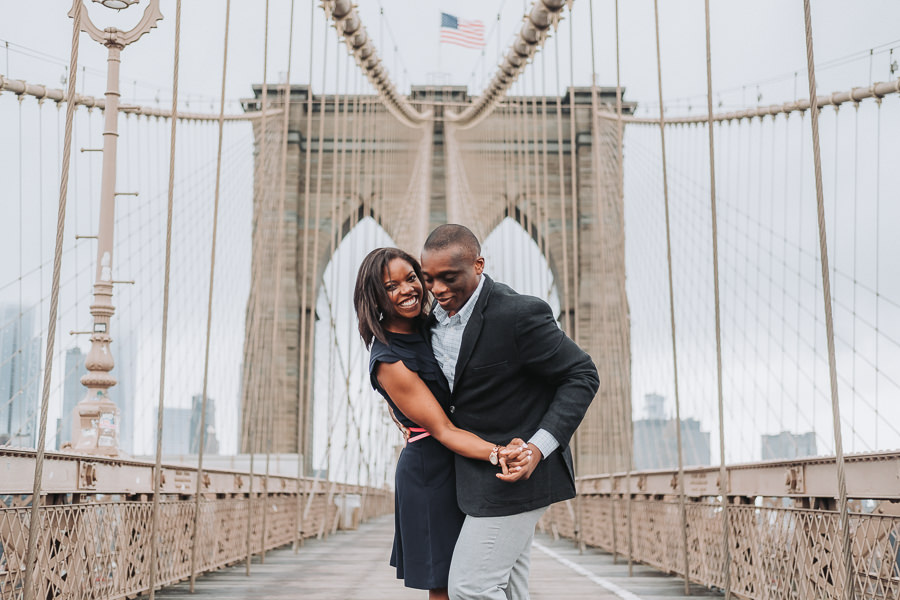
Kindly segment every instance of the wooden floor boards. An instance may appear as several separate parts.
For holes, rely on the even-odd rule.
[[[168,587],[156,594],[159,599],[172,600],[214,598],[226,600],[250,599],[255,600],[346,600],[358,598],[369,600],[424,600],[428,593],[405,588],[394,576],[394,571],[388,564],[390,553],[393,523],[392,517],[383,517],[361,525],[358,531],[340,532],[324,540],[308,540],[296,555],[289,547],[269,552],[264,563],[254,559],[250,577],[246,576],[243,564],[198,577],[195,594],[190,594],[187,582]],[[561,539],[555,541],[548,535],[538,534],[532,551],[531,600],[589,599],[594,600],[675,600],[683,598],[683,581],[635,564],[634,576],[629,578],[626,564],[614,564],[611,555],[591,548],[580,554],[571,541]],[[696,586],[692,588],[692,598],[718,595]]]

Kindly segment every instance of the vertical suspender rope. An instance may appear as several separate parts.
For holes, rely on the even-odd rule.
[[[293,545],[293,549],[296,554],[302,541],[303,516],[302,511],[301,477],[304,473],[304,446],[306,442],[305,420],[306,404],[310,399],[307,394],[306,378],[311,378],[311,373],[304,368],[306,363],[305,348],[306,331],[308,324],[308,316],[313,312],[307,308],[307,277],[309,273],[309,245],[306,237],[310,228],[310,182],[312,149],[311,145],[312,109],[312,92],[315,10],[316,0],[310,0],[310,52],[308,84],[306,108],[306,143],[304,181],[303,242],[301,269],[302,275],[301,283],[300,324],[298,349],[299,371],[300,375],[298,384],[300,400],[298,407],[297,422],[297,522]]]
[[[601,270],[595,284],[599,288],[596,301],[592,303],[592,314],[596,320],[592,330],[601,332],[604,337],[610,333],[609,316],[611,309],[607,301],[606,275],[613,270],[608,239],[604,232],[605,225],[608,221],[606,214],[609,207],[607,203],[608,181],[600,153],[604,144],[608,144],[600,130],[600,121],[597,115],[599,108],[599,95],[593,92],[591,101],[592,159],[593,181],[593,191],[595,199],[597,228],[597,240]],[[607,394],[601,393],[604,422],[603,440],[604,472],[610,475],[618,470],[618,460],[619,450],[616,444],[616,435],[618,411],[614,388],[607,387]],[[618,539],[616,523],[617,519],[615,494],[610,494],[609,500],[611,548],[614,565],[618,563]],[[613,344],[602,343],[598,345],[599,362],[605,369],[614,371],[617,355],[614,348],[610,348]]]
[[[203,487],[203,464],[206,436],[206,410],[207,406],[209,358],[211,330],[217,234],[221,174],[226,80],[231,0],[226,1],[223,60],[218,127],[215,189],[214,194],[213,220],[207,314],[202,395],[199,438],[198,459],[195,488],[194,516],[192,526],[191,547],[190,592],[194,592],[197,569],[197,557],[199,542],[198,529],[201,507],[201,491]]]
[[[602,144],[599,120],[597,116],[599,105],[595,74],[591,89],[590,125],[591,129],[591,161],[593,178],[592,189],[595,204],[596,226],[595,232],[600,264],[600,269],[593,283],[599,289],[591,306],[592,331],[599,332],[601,336],[606,336],[608,331],[608,318],[609,307],[606,301],[605,276],[610,270],[611,261],[609,254],[608,242],[603,229],[607,220],[605,215],[607,207],[604,187],[606,179],[600,155]],[[616,412],[613,394],[605,393],[601,388],[600,392],[603,429],[602,443],[603,471],[610,475],[617,470],[615,435]],[[618,563],[618,540],[616,524],[616,505],[615,496],[611,493],[608,501],[611,548],[614,564]],[[613,364],[616,355],[610,351],[606,343],[596,345],[599,364],[608,370]]]
[[[42,532],[40,511],[47,424],[57,320],[59,292],[67,200],[68,182],[71,154],[73,122],[76,108],[75,99],[75,87],[82,13],[83,6],[79,1],[75,6],[73,17],[73,29],[71,45],[65,128],[64,132],[63,153],[54,254],[44,371],[33,484],[28,536],[25,560],[24,600],[32,600],[37,597],[34,589],[35,565],[38,537]]]
[[[269,249],[266,236],[261,233],[253,235],[253,258],[251,266],[251,290],[257,290],[252,295],[247,317],[252,322],[246,323],[246,329],[251,332],[244,351],[254,355],[260,353],[260,347],[264,345],[262,338],[264,315],[260,314],[261,294],[260,290],[269,288],[263,283],[265,275],[263,267],[270,264]],[[266,137],[262,132],[268,132],[267,117],[267,94],[268,88],[264,76],[260,110],[259,147],[254,168],[254,207],[251,230],[255,232],[259,231],[260,216],[267,207],[264,203],[268,196],[268,178],[266,172],[268,153],[265,149]],[[258,365],[251,365],[250,361],[244,361],[242,387],[248,391],[243,394],[245,414],[255,416],[242,419],[241,440],[247,440],[246,447],[249,453],[253,432],[251,426],[255,421],[258,386],[256,382],[260,369]]]
[[[540,124],[541,132],[542,161],[540,172],[542,176],[541,205],[539,210],[541,231],[541,243],[540,247],[542,256],[549,262],[549,251],[548,244],[550,211],[549,210],[548,154],[547,147],[548,140],[547,131],[547,107],[546,84],[546,52],[541,52],[541,120]],[[541,269],[543,283],[542,290],[542,298],[549,298],[550,288],[550,278],[546,268]]]
[[[573,287],[572,292],[573,320],[572,339],[580,344],[579,305],[580,263],[580,250],[578,241],[580,229],[580,216],[578,208],[579,200],[577,155],[575,94],[574,77],[574,20],[572,16],[570,3],[570,34],[569,38],[570,66],[569,104],[570,114],[570,157],[573,234],[572,238],[573,250]],[[578,434],[576,430],[575,439],[575,450],[573,454],[577,455],[577,445]]]
[[[591,107],[590,111],[591,143],[591,165],[593,173],[593,191],[596,201],[597,220],[600,225],[603,221],[602,212],[602,202],[600,195],[598,178],[600,173],[600,167],[597,161],[599,141],[597,120],[595,115],[598,109],[596,60],[593,5],[593,0],[589,4],[591,43]],[[612,447],[610,431],[610,409],[604,401],[602,389],[599,393],[601,401],[601,415],[604,432],[603,470],[608,473],[612,473]],[[617,555],[614,521],[614,502],[611,496],[610,503],[612,529],[613,555],[615,562]],[[597,327],[598,312],[597,302],[591,302],[591,330],[596,331]],[[606,254],[605,243],[598,225],[599,245],[601,259],[605,264]],[[608,363],[604,354],[599,357],[599,364]],[[601,344],[597,350],[602,353],[606,349]],[[603,285],[602,282],[593,281],[594,286]]]
[[[528,241],[531,237],[529,208],[532,199],[530,173],[528,166],[529,140],[527,133],[528,129],[528,102],[524,74],[520,80],[520,108],[519,112],[520,128],[520,151],[519,174],[521,182],[521,191],[520,196],[521,200],[518,204],[519,224],[526,233],[526,237],[522,238],[521,251],[523,257],[528,249]],[[528,276],[526,272],[527,267],[522,263],[521,269],[522,277],[520,286],[525,287],[525,282]]]
[[[343,193],[343,167],[345,163],[347,99],[349,76],[349,65],[345,71],[345,81],[343,99],[340,94],[340,51],[337,49],[335,77],[335,111],[333,123],[333,145],[331,167],[332,174],[331,183],[331,222],[332,228],[330,239],[329,256],[334,256],[337,248],[337,238],[340,234],[339,211],[341,200],[338,193],[338,187]],[[331,506],[336,486],[336,480],[332,478],[334,471],[331,467],[333,457],[331,453],[333,436],[333,420],[328,418],[329,440],[326,456],[326,465],[329,475],[329,486],[326,501],[326,509]],[[335,342],[328,345],[328,387],[330,394],[334,394],[335,350]],[[319,539],[327,538],[330,532],[324,517],[318,532]],[[332,283],[331,290],[336,289],[337,265],[332,265],[331,277]],[[334,307],[328,298],[330,329],[334,321]],[[340,161],[340,172],[337,159],[339,131],[341,140]],[[334,421],[338,418],[338,411],[335,406]],[[331,396],[329,402],[329,414],[332,409]],[[336,181],[339,174],[341,178],[340,184]]]
[[[531,181],[531,171],[528,166],[529,156],[528,116],[529,110],[529,101],[526,94],[525,76],[521,75],[521,107],[520,111],[521,129],[521,169],[520,173],[523,183],[523,189],[521,206],[519,210],[519,217],[520,225],[526,233],[527,238],[522,238],[522,255],[524,256],[528,248],[528,240],[531,236],[531,228],[530,207],[532,202]],[[523,263],[521,287],[525,285],[528,274]]]
[[[804,10],[811,123],[813,147],[817,210],[818,231],[820,251],[830,381],[831,399],[839,498],[839,523],[843,569],[843,589],[840,596],[846,600],[852,600],[854,593],[852,576],[852,557],[850,545],[849,515],[842,440],[841,421],[838,392],[831,291],[829,276],[821,160],[820,151],[818,118],[819,112],[817,101],[810,0],[804,0]]]
[[[271,392],[269,396],[269,409],[265,477],[261,540],[261,561],[265,562],[266,548],[266,531],[268,507],[271,454],[274,434],[272,427],[276,402],[281,394],[284,394],[284,372],[276,374],[277,356],[280,330],[279,325],[279,316],[281,308],[281,270],[283,251],[284,208],[286,192],[288,134],[291,88],[290,80],[295,0],[291,0],[286,81],[283,87],[282,102],[283,113],[279,176],[279,193],[275,242],[274,299],[268,385]]]
[[[568,232],[566,208],[565,172],[563,146],[562,111],[560,89],[559,64],[559,42],[558,37],[555,45],[556,81],[556,95],[555,106],[557,118],[556,123],[557,153],[560,205],[560,227],[562,236],[563,292],[560,296],[567,305],[571,301],[572,297],[570,288],[569,271]],[[572,323],[572,314],[570,309],[564,305],[565,315],[564,324],[566,333],[571,337],[573,332]]]
[[[317,289],[318,277],[319,227],[321,216],[321,204],[324,150],[324,131],[326,112],[327,97],[325,93],[327,66],[327,52],[329,44],[326,30],[323,40],[322,84],[323,90],[320,102],[317,158],[315,223],[315,230],[312,255],[313,259],[312,286],[313,293],[311,300],[314,312],[317,296]],[[312,373],[314,362],[313,354],[315,345],[315,328],[313,323],[309,328],[307,344],[307,360],[308,372]],[[313,389],[314,377],[310,376],[307,382],[307,391],[306,422],[305,429],[309,429],[313,398]],[[315,471],[306,506],[304,510],[304,519],[308,514],[314,501],[320,472],[314,469]],[[334,98],[335,113],[338,109],[337,80]]]
[[[176,0],[175,39],[173,78],[173,92],[170,137],[166,236],[161,350],[156,452],[154,474],[154,489],[152,507],[151,535],[149,549],[150,570],[148,586],[150,600],[154,600],[158,566],[157,549],[159,533],[161,482],[161,466],[166,364],[167,336],[170,272],[174,191],[175,148],[177,124],[177,109],[180,50],[181,0]]]
[[[711,68],[711,48],[709,0],[705,0],[705,22],[707,93],[709,154],[710,196],[712,239],[712,248],[714,291],[714,300],[717,370],[717,400],[720,462],[719,471],[719,491],[722,509],[722,528],[723,586],[726,600],[731,597],[730,580],[729,505],[725,452],[723,380],[721,337],[718,240],[717,206],[715,172],[715,154]]]
[[[617,131],[618,187],[619,201],[624,209],[624,139],[622,93],[620,71],[620,48],[618,0],[614,1],[615,14],[616,60],[616,97]],[[633,468],[633,419],[631,414],[627,415],[629,430],[625,440],[626,450],[626,477],[625,481],[628,560],[628,570],[629,576],[633,576],[633,511],[631,487],[631,472]],[[623,228],[624,226],[624,213],[623,215]]]
[[[258,436],[257,428],[254,423],[250,428],[248,449],[250,454],[249,463],[249,476],[247,504],[246,556],[245,561],[245,575],[250,576],[252,557],[252,531],[254,502],[253,493],[255,475],[254,470],[254,462]],[[268,91],[267,74],[269,15],[269,0],[266,0],[264,15],[264,54],[263,77],[261,96],[261,122],[260,127],[261,133],[260,140],[259,159],[264,169],[265,162],[268,158],[268,125],[266,116]],[[268,196],[268,176],[265,181],[261,184],[259,208],[261,213],[265,209],[265,200]],[[256,381],[256,399],[262,382]],[[264,326],[264,319],[259,315],[260,324],[259,329]],[[258,412],[254,406],[254,415]]]
[[[676,412],[676,435],[678,458],[678,486],[681,521],[683,553],[684,586],[685,596],[690,594],[690,579],[688,551],[684,480],[683,450],[682,445],[679,389],[673,282],[671,242],[666,160],[665,129],[665,123],[661,71],[658,7],[658,0],[654,0],[654,14],[656,47],[660,124],[661,158],[665,214],[670,320],[672,339],[674,388]]]
[[[351,68],[349,63],[345,73],[344,130],[340,176],[339,199],[339,208],[334,235],[335,244],[331,256],[333,257],[342,240],[345,204],[353,192],[354,148],[350,148],[349,167],[347,159],[347,149],[348,141],[355,140],[355,127],[358,120],[358,79],[354,78],[356,82],[352,105],[353,115],[352,130],[348,132],[351,128],[347,123],[350,118],[349,103],[349,81]],[[345,436],[342,452],[344,467],[344,480],[345,484],[342,488],[341,499],[342,507],[346,502],[346,484],[348,480],[349,465],[347,461],[349,454],[350,425],[352,413],[349,378],[350,368],[348,355],[348,361],[344,369],[344,393],[346,393]],[[340,351],[336,325],[334,335],[334,347],[340,364],[342,357]],[[337,263],[333,263],[333,270],[335,281],[334,294],[337,290],[336,282],[342,280]],[[347,215],[349,222],[349,230],[353,227],[353,212]],[[345,188],[348,171],[350,175],[349,192]],[[339,524],[337,516],[334,522],[334,532]],[[335,299],[333,313],[340,305]],[[353,328],[347,328],[349,335]],[[348,61],[349,57],[344,60]]]
[[[569,4],[570,25],[569,48],[570,59],[569,70],[570,79],[569,94],[569,126],[571,195],[572,199],[571,216],[573,230],[572,237],[572,261],[573,265],[572,280],[572,288],[569,296],[570,300],[573,326],[569,334],[573,340],[580,344],[580,272],[581,274],[579,239],[580,224],[578,174],[578,146],[577,142],[574,67],[574,19],[572,15],[572,0]],[[572,447],[573,462],[576,467],[580,460],[581,436],[577,428],[573,436]],[[579,523],[578,529],[575,534],[577,544],[582,547],[583,533],[580,526],[583,509],[583,500],[579,499],[576,506]]]
[[[525,144],[524,132],[525,128],[525,96],[520,94],[513,105],[513,147],[515,148],[513,156],[517,184],[516,189],[516,195],[511,199],[512,211],[509,216],[518,223],[527,237],[528,229],[525,225],[525,209],[519,209],[519,205],[528,202],[528,183],[523,166],[524,162]],[[516,285],[521,287],[522,283],[517,279],[522,263],[516,260]],[[519,89],[523,88],[520,82]]]
[[[880,255],[878,251],[880,247],[880,212],[881,150],[881,117],[882,97],[876,97],[877,110],[875,156],[875,241],[875,292],[876,298],[880,298]],[[876,342],[874,350],[875,376],[874,386],[875,416],[874,447],[878,449],[879,397],[879,382],[881,378],[879,356],[879,349],[880,345]],[[875,325],[876,339],[880,332],[880,302],[876,301],[875,306]]]
[[[365,116],[365,106],[360,97],[359,86],[362,74],[358,71],[355,75],[353,121],[353,138],[354,143],[351,149],[351,182],[349,195],[350,199],[349,208],[350,208],[348,234],[355,229],[359,222],[361,207],[359,189],[362,145],[360,140],[361,136],[360,126]],[[353,355],[353,341],[354,333],[352,327],[348,327],[346,341],[346,369],[345,378],[347,390],[348,409],[353,416],[357,435],[357,442],[360,452],[359,459],[365,456],[362,446],[363,435],[361,422],[362,412],[358,415],[353,412],[353,408],[350,378],[351,379]],[[349,451],[345,456],[345,483],[349,484],[349,473],[351,469]],[[360,485],[362,478],[362,460],[355,460],[357,469],[356,484]],[[350,246],[350,252],[355,255],[357,250],[356,236],[352,236]],[[360,496],[360,512],[364,513],[364,491]],[[346,507],[346,486],[343,506]],[[362,390],[356,392],[357,398]]]
[[[327,96],[325,92],[327,67],[328,42],[326,29],[323,38],[322,78],[322,93],[319,104],[319,118],[316,180],[313,246],[312,250],[311,291],[311,302],[310,319],[314,319],[315,315],[315,305],[317,297],[318,265],[319,227],[321,216],[321,195],[323,168],[324,146],[324,128],[326,113]],[[307,401],[304,407],[304,431],[310,430],[313,405],[314,378],[312,374],[314,365],[315,329],[315,322],[312,320],[308,329],[307,339],[302,341],[306,346],[306,372],[310,374],[306,382],[306,395]],[[315,471],[303,515],[305,520],[313,504],[319,477],[318,471]]]
[[[532,170],[534,188],[534,201],[529,208],[529,224],[535,237],[535,241],[541,255],[544,256],[544,238],[541,225],[544,202],[541,180],[541,157],[538,149],[539,137],[539,121],[538,117],[539,101],[537,96],[536,73],[537,68],[535,60],[530,71],[531,77],[531,97],[532,111],[530,116],[529,125],[531,138]],[[529,270],[531,278],[531,289],[540,289],[543,276],[541,272],[535,273],[533,268]]]
[[[515,199],[518,192],[518,184],[519,180],[516,176],[516,138],[514,134],[515,128],[516,103],[508,94],[505,99],[504,152],[506,163],[506,178],[507,182],[505,196],[505,218],[515,221]],[[506,258],[510,253],[508,252],[509,246],[508,242],[503,244],[504,252],[504,258],[503,262],[507,280],[513,283],[513,266],[507,266],[508,262]]]
[[[266,213],[274,208],[268,204],[270,198],[269,185],[271,178],[268,171],[269,155],[266,138],[268,134],[260,134],[261,138],[254,176],[257,183],[254,199],[254,231],[259,233],[254,235],[253,262],[251,269],[251,289],[258,290],[252,297],[249,316],[254,322],[247,327],[251,333],[247,351],[249,355],[259,357],[259,364],[254,364],[251,370],[245,370],[244,386],[247,391],[246,414],[251,415],[245,420],[244,427],[247,442],[246,447],[250,457],[250,473],[251,477],[248,488],[248,494],[252,494],[254,486],[253,476],[255,472],[255,455],[258,445],[259,423],[264,406],[261,399],[264,389],[259,374],[267,372],[266,354],[262,351],[266,347],[265,332],[266,315],[264,310],[268,305],[269,294],[264,295],[261,290],[268,292],[269,288],[266,281],[268,265],[272,264],[272,254],[274,250],[262,228],[256,227],[261,214],[264,218],[262,222],[266,223]],[[250,517],[252,500],[248,500],[247,513],[247,531],[249,532],[251,523]],[[267,94],[263,94],[263,106],[267,106]],[[269,129],[267,122],[264,129],[267,133]],[[247,539],[249,544],[249,533]]]
[[[591,83],[590,92],[591,96],[590,113],[591,143],[591,169],[593,173],[593,192],[597,196],[597,178],[599,171],[596,164],[596,154],[593,148],[599,143],[596,137],[596,123],[595,114],[597,110],[596,61],[593,2],[593,0],[589,0],[589,12],[591,47]],[[607,423],[606,415],[607,411],[603,401],[603,390],[597,390],[600,400],[601,426],[605,427]],[[596,331],[596,302],[591,302],[589,321],[591,330]],[[604,452],[603,459],[603,471],[610,473],[609,455]],[[597,359],[600,364],[605,364],[604,358],[602,356]],[[604,435],[604,444],[606,444],[609,436]],[[597,286],[597,282],[593,280],[592,285]],[[602,240],[600,240],[600,247],[602,252]],[[602,345],[597,349],[602,352]]]
[[[630,415],[626,415],[624,399],[630,397],[630,380],[626,378],[628,361],[627,327],[628,319],[625,300],[624,273],[619,278],[618,273],[623,264],[618,260],[619,254],[612,249],[624,248],[624,230],[620,227],[615,227],[602,237],[602,256],[605,272],[612,274],[615,298],[622,300],[606,304],[603,312],[606,335],[610,340],[611,357],[605,363],[612,372],[610,379],[614,382],[609,410],[611,423],[609,452],[612,466],[610,473],[626,470],[626,483],[628,482],[631,457],[630,442]],[[607,194],[606,202],[599,204],[600,222],[624,223],[623,203],[622,168],[623,164],[620,140],[621,131],[617,125],[615,139],[610,135],[602,135],[601,142],[607,153],[614,155],[616,170],[602,168],[609,165],[609,160],[602,160],[598,149],[596,163],[598,172],[603,173],[604,189]],[[619,553],[619,525],[622,519],[617,513],[620,506],[621,494],[613,494],[611,512],[614,524],[612,529],[615,558]],[[598,113],[593,120],[594,129],[600,133],[601,129]],[[618,489],[618,479],[613,478],[614,491]],[[626,418],[629,424],[626,429],[622,424]],[[602,285],[609,286],[609,276]],[[605,292],[600,296],[608,297],[609,293]],[[603,214],[611,215],[608,219]]]

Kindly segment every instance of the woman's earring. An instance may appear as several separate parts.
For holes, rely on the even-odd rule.
[[[378,319],[380,321],[384,320],[383,319],[383,312],[379,312]]]

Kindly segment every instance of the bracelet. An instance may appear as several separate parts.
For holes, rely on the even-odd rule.
[[[499,445],[495,445],[492,450],[491,454],[489,456],[489,462],[496,467],[499,463],[499,453],[500,447]]]

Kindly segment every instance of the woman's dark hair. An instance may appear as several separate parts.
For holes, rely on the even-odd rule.
[[[397,248],[388,247],[374,249],[363,259],[358,272],[354,293],[354,306],[357,314],[359,334],[368,349],[376,338],[386,344],[387,340],[381,319],[382,313],[394,313],[394,309],[384,286],[384,276],[390,262],[398,257],[410,264],[423,287],[424,296],[422,302],[423,309],[418,319],[425,320],[427,304],[427,291],[424,286],[424,281],[420,265],[411,255]]]

